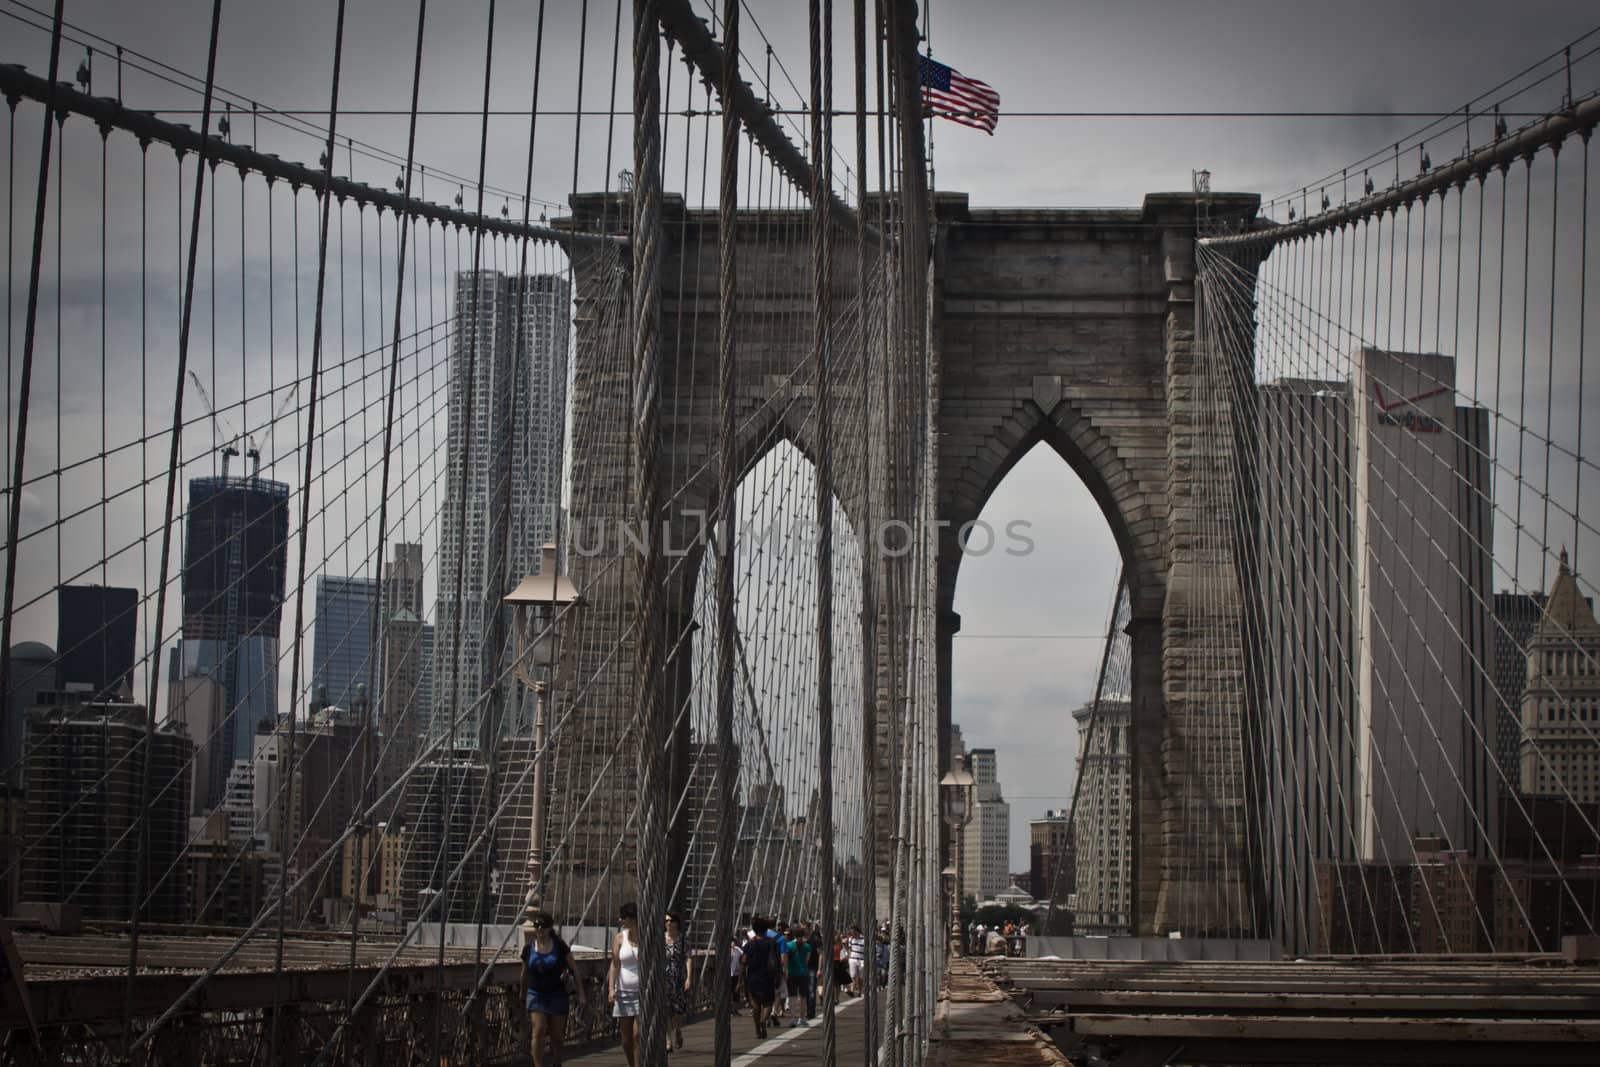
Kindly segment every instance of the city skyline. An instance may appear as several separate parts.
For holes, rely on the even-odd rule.
[[[1003,89],[1008,114],[993,138],[943,125],[936,133],[937,186],[970,192],[976,203],[1124,204],[1128,189],[1186,188],[1195,167],[1210,167],[1216,187],[1284,193],[1424,123],[1393,112],[1454,110],[1483,88],[1484,72],[1516,70],[1589,28],[1577,5],[1542,2],[1509,10],[1494,4],[1344,5],[1339,11],[1303,9],[1287,17],[1271,3],[1234,5],[1223,20],[1177,4],[1148,2],[1089,12],[1022,2],[1007,10],[1042,32],[999,46],[983,28],[983,13],[958,7],[937,10],[928,43],[935,54]],[[1074,759],[1065,712],[1087,696],[1119,556],[1096,502],[1066,465],[1042,448],[1020,462],[991,499],[992,515],[1033,519],[1041,550],[1028,562],[996,556],[968,562],[958,594],[966,623],[952,673],[959,716],[994,739],[1016,782],[1013,851],[1026,845],[1026,818],[1063,801],[1070,790],[1058,771]],[[302,88],[327,81],[326,9],[311,4],[281,17],[251,10],[229,11],[219,47],[231,88],[276,105],[304,104]],[[76,17],[117,39],[177,63],[204,53],[204,6],[171,5],[159,25],[109,3],[86,3]],[[294,381],[290,343],[269,357],[260,319],[248,331],[249,373],[237,340],[221,335],[207,378],[217,399],[253,396],[262,380]],[[399,95],[403,73],[387,60],[406,48],[399,20],[368,20],[368,32],[347,57],[353,106]],[[446,76],[454,58],[482,48],[452,24],[473,7],[440,8],[452,31],[437,37],[424,72],[423,107],[478,106],[462,79]],[[271,428],[262,438],[264,472],[299,488],[294,418],[278,423],[261,412],[286,398],[281,385],[267,399],[239,399],[233,422]],[[455,118],[424,115],[430,172],[474,173],[477,134]],[[109,293],[113,314],[133,317],[138,238],[131,219],[111,218]],[[111,560],[108,584],[139,588],[141,639],[134,693],[145,700],[154,571],[125,556]],[[1288,153],[1274,143],[1277,119],[1228,117],[1226,111],[1259,111],[1264,84],[1274,85],[1273,107],[1315,113],[1316,138]],[[380,546],[351,544],[312,525],[312,559],[327,558],[329,573],[368,574]],[[533,214],[560,215],[572,176],[566,165],[535,170]],[[250,130],[252,142],[287,159],[315,160],[318,143],[265,125]],[[437,499],[402,507],[403,540],[426,541],[435,562]],[[52,605],[35,589],[35,606],[19,610],[15,639],[51,643]],[[547,56],[551,107],[569,104],[575,55]],[[508,74],[502,65],[492,86],[495,107],[525,105],[527,71]],[[382,118],[345,116],[344,131],[393,146],[400,131]],[[1112,119],[1091,113],[1134,110],[1162,113],[1190,98],[1215,115]],[[616,187],[596,150],[579,160],[578,188]],[[510,138],[490,137],[488,166],[496,174],[521,173]],[[495,46],[496,54],[532,54],[531,27],[510,23]],[[25,500],[24,529],[49,521],[55,499],[42,489]],[[18,31],[16,59],[42,70],[47,40]],[[803,35],[800,12],[773,11],[761,16],[769,33]],[[1102,43],[1063,69],[1052,41],[1090,38]],[[1112,56],[1153,49],[1164,59],[1139,72],[1119,67]],[[206,463],[215,434],[185,434],[188,461]],[[387,187],[393,170],[356,158],[357,177]],[[1024,595],[1047,584],[1069,586],[1068,603],[1051,604]],[[67,350],[97,351],[98,341],[66,322]],[[283,658],[278,690],[285,695],[312,684],[305,664],[297,687]],[[264,242],[254,234],[242,257],[251,271],[263,270]],[[551,11],[551,34],[576,33],[572,11]],[[78,408],[98,407],[68,373],[64,387]],[[220,315],[235,310],[235,291],[222,285],[213,296]],[[457,189],[437,178],[421,191],[447,202]],[[226,276],[242,266],[225,247],[217,270]],[[112,406],[108,419],[125,427],[138,420]],[[1040,708],[1052,708],[1055,729],[1038,729]],[[176,337],[152,337],[152,351],[174,349]],[[569,133],[572,125],[553,118],[545,127],[554,135]],[[351,347],[373,346],[372,338],[350,331]],[[364,300],[374,324],[384,320],[377,303]],[[282,319],[291,320],[287,291],[279,293]],[[154,529],[160,517],[145,512],[138,527]],[[1309,33],[1325,45],[1309,53],[1302,46]],[[408,464],[424,482],[438,469]],[[1420,54],[1412,44],[1425,32],[1432,44]],[[133,175],[113,159],[112,180]],[[1014,633],[1027,639],[1007,642],[986,635]],[[143,84],[128,71],[130,99]],[[1588,546],[1571,546],[1580,565]],[[375,466],[362,451],[355,466]]]
[[[1054,666],[1042,680],[1002,667],[999,662],[1012,654],[1014,649],[1000,648],[978,628],[983,618],[980,610],[962,603],[969,629],[964,638],[957,638],[957,666],[953,672],[958,693],[958,705],[967,694],[978,693],[981,699],[962,712],[962,718],[970,723],[989,709],[990,701],[1000,705],[1008,699],[1008,693],[1022,693],[1027,699],[1013,699],[1010,711],[994,713],[1000,722],[992,733],[1003,757],[1021,780],[1039,783],[1018,788],[1018,797],[1040,797],[1037,805],[1046,806],[1061,802],[1063,793],[1070,792],[1058,771],[1048,774],[1030,774],[1029,765],[1041,754],[1030,750],[1034,745],[1017,744],[1009,739],[1032,736],[1026,725],[1019,726],[1014,723],[1020,712],[1035,713],[1043,706],[1059,710],[1073,703],[1060,697],[1073,686],[1086,686],[1092,670],[1067,670]],[[1078,576],[1100,576],[1103,583],[1114,566],[1093,565],[1114,557],[1109,535],[1096,509],[1065,466],[1051,456],[1042,453],[1025,460],[1012,474],[1020,480],[1018,487],[1020,498],[1056,498],[1062,485],[1067,485],[1066,492],[1076,503],[1071,507],[1061,507],[1061,525],[1057,529],[1075,530],[1080,519],[1087,530],[1081,541],[1093,550],[1097,543],[1100,556],[1091,552],[1073,552],[1065,566],[1050,565],[1055,580],[1060,582],[1063,573]],[[948,189],[963,187],[982,190],[996,200],[1005,197],[1042,201],[1045,195],[1016,193],[1025,177],[1043,190],[1043,175],[1048,168],[1030,166],[1008,176],[1002,173],[988,174],[972,163],[949,157],[949,161],[941,169],[941,184]],[[1019,623],[1019,629],[1030,634],[1029,641],[1037,640],[1038,633],[1069,633],[1073,636],[1044,647],[1072,649],[1075,658],[1080,645],[1091,649],[1098,639],[1094,630],[1102,629],[1102,621],[1093,621],[1092,611],[1083,611],[1084,627],[1068,627],[1061,622],[1061,612],[1046,618],[1042,610],[1034,614],[1034,605],[1022,602],[1027,598],[1015,598],[1006,609],[1034,615],[1029,621]],[[1445,99],[1456,81],[1466,83],[1458,67],[1476,72],[1481,69],[1485,45],[1480,41],[1478,59],[1468,59],[1453,53],[1445,60],[1450,68],[1445,74],[1436,69],[1429,70],[1435,81],[1426,84],[1427,95]],[[1093,166],[1077,164],[1078,171],[1052,180],[1066,182],[1076,189],[1094,189],[1099,197],[1105,197],[1107,202],[1120,202],[1120,187],[1111,186],[1110,179],[1093,173]],[[981,597],[980,603],[994,603],[998,596],[991,600],[977,563],[972,561],[961,591],[962,598]],[[1495,43],[1508,42],[1521,50],[1531,50],[1542,43],[1531,30],[1525,34],[1499,35]],[[1559,36],[1553,25],[1559,13],[1552,8],[1541,8],[1542,19],[1522,19],[1554,38]],[[939,34],[959,35],[967,17],[964,13],[942,14]],[[1174,155],[1162,173],[1168,175],[1168,184],[1178,184],[1186,172],[1177,164],[1182,161]],[[1110,14],[1098,14],[1099,29],[1115,29],[1123,23]],[[1250,34],[1271,36],[1283,31],[1268,24],[1250,27]],[[1052,542],[1072,541],[1076,535],[1053,533]],[[1306,93],[1315,94],[1315,77],[1306,74]],[[1363,53],[1361,61],[1381,66],[1383,59]],[[1340,125],[1339,145],[1350,144],[1345,125]],[[1373,51],[1387,50],[1393,43],[1382,40],[1373,44]],[[981,70],[982,62],[978,61],[962,61],[965,69]],[[941,131],[941,139],[955,144],[955,131]],[[1423,18],[1422,14],[1406,13],[1407,24]],[[1007,480],[994,500],[1000,502],[1000,494],[1011,489],[1011,480]],[[1053,735],[1070,737],[1071,729],[1055,729]],[[1028,585],[1040,585],[1036,575],[1021,582]],[[1070,758],[1058,758],[1054,766],[1070,765]],[[1023,650],[1036,657],[1039,644]],[[1006,582],[1006,592],[1016,589],[1017,581]],[[1084,179],[1086,170],[1091,181],[1072,183],[1072,178]],[[1263,182],[1229,182],[1237,186],[1267,183]],[[1161,92],[1151,85],[1146,91],[1155,97]],[[1078,600],[1091,601],[1095,597],[1079,593]],[[1070,746],[1068,741],[1057,755],[1065,755]],[[1224,182],[1226,176],[1219,167],[1218,182]],[[1227,91],[1237,90],[1237,85],[1226,83]],[[1338,27],[1343,32],[1356,32],[1348,27]],[[994,142],[1005,149],[1010,142]],[[1041,692],[1052,699],[1036,699]],[[1086,652],[1082,657],[1087,661],[1094,655]],[[1019,816],[1025,816],[1020,806],[1024,801],[1019,800]],[[1090,584],[1088,577],[1083,577],[1082,585]],[[1014,745],[1014,752],[1005,748],[1007,744]],[[331,550],[325,550],[324,557],[331,557]],[[1006,563],[1002,558],[995,558],[995,563]],[[597,174],[601,182],[605,181],[603,174]],[[186,27],[183,32],[192,32],[192,27]],[[988,168],[999,172],[1006,168]],[[1316,18],[1329,18],[1324,13]],[[1010,717],[1011,726],[1004,725]],[[1084,563],[1091,556],[1094,561]]]
[[[547,1036],[573,1058],[666,1058],[943,1062],[991,1045],[1030,1059],[1447,1061],[1467,1046],[1499,1059],[1581,1060],[1600,1032],[1580,966],[1600,933],[1600,461],[1597,457],[1600,186],[1589,164],[1600,121],[1600,24],[1571,0],[1355,0],[1337,8],[1273,1],[800,5],[769,0],[621,5],[287,0],[278,5],[1,1],[16,205],[5,468],[9,483],[0,901],[39,1016],[10,1035],[46,1062],[370,1058],[376,1026],[390,1060],[504,1058]],[[828,996],[781,1036],[727,1020],[722,950],[766,951],[762,921],[866,954],[865,997]],[[584,997],[633,943],[647,979],[660,973],[665,925],[669,983],[643,981],[635,1024],[572,1013],[564,1038],[505,977],[556,932]],[[961,961],[966,898],[1030,919]],[[982,110],[942,111],[946,83]]]

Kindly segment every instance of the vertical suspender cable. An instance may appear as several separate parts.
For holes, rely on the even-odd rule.
[[[54,11],[48,83],[50,87],[44,114],[30,266],[29,288],[25,313],[24,339],[17,405],[17,435],[13,452],[13,473],[10,489],[7,543],[10,549],[6,571],[3,614],[0,618],[0,649],[10,650],[14,615],[15,588],[19,557],[18,543],[31,385],[46,207],[48,202],[50,161],[62,28],[64,0],[57,0]],[[0,658],[0,694],[10,697],[10,658],[9,654]],[[180,377],[177,402],[181,409],[182,382]],[[208,77],[206,105],[209,110],[210,82]],[[149,703],[154,706],[154,688]]]
[[[182,411],[191,322],[194,277],[198,248],[198,229],[202,200],[221,6],[221,0],[214,0],[211,25],[195,193],[185,275],[178,355],[160,563],[160,576],[156,591],[155,641],[159,644],[164,620],[165,592],[168,580],[175,493],[181,453]],[[149,839],[148,819],[141,818],[139,861],[135,867],[134,910],[130,918],[130,944],[122,1029],[125,1049],[132,1040],[133,988],[137,971],[140,901],[143,895],[143,879]],[[152,656],[146,715],[146,733],[143,755],[141,797],[148,797],[152,767],[153,731],[160,674],[160,655]],[[30,358],[36,293],[36,284],[30,290],[24,361],[24,383]],[[36,280],[39,263],[40,233],[36,226],[33,267]],[[11,617],[10,587],[8,583],[5,624],[8,631]],[[17,489],[20,485],[22,458],[20,444],[17,457]],[[39,207],[42,217],[45,176],[42,172]],[[59,42],[61,4],[56,9],[56,35]],[[55,47],[53,43],[51,85],[55,85]],[[47,111],[45,152],[48,156],[49,115]],[[14,524],[11,533],[13,545],[16,532]]]
[[[865,228],[867,191],[866,122],[866,23],[865,0],[854,0],[853,15],[856,167],[857,177],[856,219],[858,315],[856,357],[861,363],[858,445],[863,459],[858,490],[862,504],[862,528],[858,533],[862,544],[861,663],[862,836],[862,878],[856,914],[862,918],[866,958],[872,966],[865,984],[863,1064],[873,1063],[876,998],[875,940],[878,916],[875,909],[877,844],[876,840],[877,746],[876,710],[877,688],[877,584],[872,467],[872,438],[869,418],[872,405],[865,400],[872,386],[867,325],[869,286]],[[885,297],[880,286],[877,296],[880,301]]]
[[[1582,201],[1579,246],[1577,356],[1578,364],[1577,387],[1577,418],[1573,441],[1573,450],[1575,454],[1572,565],[1575,574],[1579,571],[1581,519],[1578,514],[1577,502],[1581,500],[1582,471],[1585,464],[1582,435],[1585,391],[1587,308],[1588,304],[1587,271],[1589,236],[1589,150],[1592,131],[1587,129],[1582,132],[1583,152],[1581,191]]]
[[[639,731],[640,818],[638,835],[641,990],[641,1062],[658,1067],[664,1063],[665,1010],[663,925],[668,887],[666,846],[668,809],[667,720],[662,698],[659,613],[660,488],[657,479],[661,372],[659,359],[661,198],[660,137],[660,70],[659,5],[657,0],[634,0],[634,191],[632,207],[632,420],[634,492],[641,536],[634,594],[633,630],[635,642],[634,721]]]
[[[734,611],[735,555],[738,522],[735,390],[737,386],[735,339],[737,240],[737,195],[740,125],[736,109],[729,104],[739,79],[739,36],[740,0],[725,0],[723,9],[724,65],[719,204],[718,467],[718,506],[722,521],[721,535],[716,539],[716,632],[717,636],[715,706],[718,758],[717,893],[712,956],[715,985],[714,1065],[728,1067],[731,1061],[731,982],[729,953],[733,932],[736,827],[732,813],[736,811],[738,766],[734,760]]]
[[[454,838],[456,792],[471,781],[471,768],[462,765],[462,785],[452,785],[452,771],[457,763],[456,729],[460,719],[461,676],[466,671],[461,654],[461,633],[465,602],[465,574],[470,555],[462,550],[455,565],[456,577],[452,608],[452,631],[447,648],[453,670],[447,673],[449,700],[448,740],[440,760],[442,773],[435,773],[431,783],[443,782],[436,807],[429,806],[440,827],[439,854],[434,861],[440,877],[439,890],[429,905],[438,908],[439,934],[436,971],[442,996],[447,926],[451,912],[451,843]],[[460,488],[456,537],[465,544],[473,461],[472,453],[479,329],[478,317],[484,283],[480,275],[483,231],[474,229],[471,258],[469,316],[464,328],[468,339],[464,380]],[[496,2],[490,0],[486,23],[483,94],[475,216],[482,218]],[[442,1037],[442,1002],[434,1012],[429,1061],[438,1062]],[[482,708],[477,709],[475,733],[480,741],[484,737]],[[457,288],[457,333],[461,334],[459,284]],[[480,641],[476,665],[481,668],[483,645]],[[475,694],[472,698],[477,704],[482,698]]]
[[[306,409],[307,415],[295,593],[296,609],[291,660],[287,755],[279,751],[279,767],[284,769],[279,792],[287,813],[283,821],[283,841],[288,842],[290,797],[294,787],[296,744],[296,711],[305,619],[304,606],[311,493],[316,434],[316,417],[323,336],[324,299],[326,287],[328,234],[333,197],[331,187],[338,111],[345,5],[341,0],[337,8],[327,136],[319,228],[318,269]],[[289,857],[280,853],[277,911],[277,931],[274,968],[272,1020],[272,1062],[282,1062],[283,1027],[281,1018],[283,945],[286,918]],[[191,264],[195,237],[191,232]],[[196,181],[203,181],[203,165]]]
[[[830,318],[831,258],[831,117],[831,69],[831,0],[811,0],[809,7],[811,113],[813,345],[818,460],[815,473],[816,520],[818,524],[816,576],[818,772],[819,860],[820,900],[823,944],[831,944],[835,926],[834,905],[832,802],[833,696],[832,553],[833,497],[831,457],[831,333]],[[823,1023],[823,1064],[832,1067],[837,1049],[834,1010],[836,982],[824,986]]]
[[[384,556],[388,530],[388,504],[397,398],[399,389],[400,344],[406,261],[411,213],[397,209],[398,242],[395,299],[379,493],[377,543],[370,647],[374,649],[369,659],[369,693],[374,703],[362,723],[363,739],[369,739],[374,713],[394,696],[379,686],[381,664],[385,658],[381,646],[383,632],[384,592]],[[408,200],[411,195],[427,0],[419,0],[419,6],[407,148],[401,192]],[[356,850],[362,868],[355,880],[357,899],[352,910],[350,961],[351,983],[347,1000],[354,1005],[353,975],[356,962],[356,941],[359,925],[360,901],[364,894],[368,846],[376,852],[376,843],[361,840]],[[370,780],[377,772],[377,762],[368,760],[360,809],[363,819],[371,807]]]

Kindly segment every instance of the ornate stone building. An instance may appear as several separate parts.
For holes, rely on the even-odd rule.
[[[1527,684],[1522,697],[1522,735],[1519,746],[1521,789],[1526,794],[1555,794],[1580,803],[1600,802],[1600,629],[1588,600],[1581,594],[1564,548],[1545,612],[1535,626],[1527,644]]]

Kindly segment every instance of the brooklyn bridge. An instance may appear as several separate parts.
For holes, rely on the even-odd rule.
[[[1591,573],[1600,545],[1590,320],[1590,139],[1600,115],[1600,29],[1531,16],[1496,61],[1422,109],[1301,106],[1292,77],[1238,110],[1064,110],[1069,71],[1008,67],[999,43],[1045,12],[1005,11],[1016,27],[915,1],[316,4],[275,17],[213,0],[140,24],[125,11],[0,2],[8,146],[3,730],[0,734],[0,1049],[9,1064],[1590,1063],[1600,1027],[1600,639]],[[1147,188],[1134,151],[1083,155],[1043,130],[1255,122]],[[1056,465],[1106,549],[1095,565],[1024,570],[1048,535],[1008,502],[1041,461]],[[1028,875],[1014,875],[996,751],[1041,782]],[[988,194],[1036,155],[1055,206],[1003,207]],[[1090,632],[1019,633],[1041,616]],[[1385,99],[1430,88],[1396,70]],[[977,728],[1006,699],[1012,726]],[[1319,122],[1356,130],[1348,152]]]

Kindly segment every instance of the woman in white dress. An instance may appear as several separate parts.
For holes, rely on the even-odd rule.
[[[626,903],[619,910],[618,921],[621,928],[614,938],[608,975],[608,998],[612,1006],[612,1014],[617,1019],[622,1049],[629,1067],[636,1067],[637,1020],[640,1002],[640,962],[638,946],[638,912],[635,903]]]

